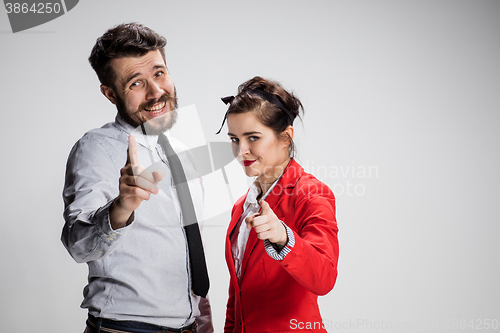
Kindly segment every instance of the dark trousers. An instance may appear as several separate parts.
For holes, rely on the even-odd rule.
[[[116,321],[107,319],[99,318],[89,315],[87,322],[87,326],[84,333],[197,333],[197,326],[196,322],[188,326],[181,328],[172,328],[159,326],[145,323],[129,321]]]

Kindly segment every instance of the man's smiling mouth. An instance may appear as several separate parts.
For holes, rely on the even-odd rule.
[[[166,101],[164,101],[155,104],[149,108],[144,108],[145,111],[152,113],[158,113],[162,111],[166,104]]]

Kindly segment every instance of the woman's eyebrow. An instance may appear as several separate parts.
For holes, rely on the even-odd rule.
[[[262,134],[261,132],[255,131],[250,131],[252,132],[247,132],[243,133],[243,136],[247,136],[255,134]],[[232,133],[228,132],[227,135],[230,136],[236,136],[234,137],[238,136]]]

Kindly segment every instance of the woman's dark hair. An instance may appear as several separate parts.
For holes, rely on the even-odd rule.
[[[166,39],[149,28],[134,22],[132,23],[122,24],[110,29],[97,39],[89,57],[89,61],[92,67],[95,71],[101,83],[106,86],[115,89],[114,83],[116,78],[111,65],[111,61],[116,58],[127,57],[131,56],[136,57],[142,56],[150,51],[159,50],[165,62],[165,53],[164,48],[166,44]]]
[[[233,98],[229,96],[229,100],[225,100],[229,105],[225,118],[230,114],[236,114],[248,112],[254,112],[262,124],[272,129],[278,138],[288,126],[293,124],[293,122],[297,116],[300,118],[300,111],[304,112],[300,100],[291,93],[285,90],[278,82],[266,79],[257,76],[238,86],[238,94]],[[292,138],[287,138],[290,140],[289,151],[291,157],[293,157],[295,152],[295,147]]]

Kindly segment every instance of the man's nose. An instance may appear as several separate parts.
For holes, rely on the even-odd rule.
[[[158,83],[154,82],[148,82],[148,87],[146,99],[157,99],[163,95],[163,90]]]

